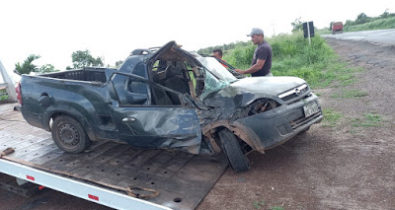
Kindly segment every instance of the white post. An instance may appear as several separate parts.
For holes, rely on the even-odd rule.
[[[8,100],[14,102],[17,100],[15,89],[13,82],[9,76],[6,70],[0,60],[0,70],[4,83],[6,83],[7,87]]]
[[[307,26],[308,36],[309,44],[311,47],[311,40],[310,33],[309,22],[307,22]]]

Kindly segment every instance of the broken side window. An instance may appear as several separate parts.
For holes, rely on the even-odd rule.
[[[229,82],[217,79],[211,72],[206,70],[206,74],[205,81],[204,89],[202,93],[199,98],[202,100],[208,96],[210,94],[222,89],[223,88],[229,85]]]
[[[149,93],[149,85],[143,82],[134,80],[131,78],[127,76],[121,75],[117,75],[113,78],[112,83],[114,88],[117,94],[120,105],[124,106],[139,105],[147,105],[151,104],[149,98],[150,98]]]

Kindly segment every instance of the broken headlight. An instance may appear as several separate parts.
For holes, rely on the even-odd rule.
[[[248,112],[248,116],[264,112],[275,108],[279,106],[280,104],[273,100],[269,99],[259,99],[257,100],[248,106],[249,111]]]

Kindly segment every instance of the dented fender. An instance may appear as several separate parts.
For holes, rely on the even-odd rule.
[[[216,133],[221,129],[226,128],[233,132],[236,136],[247,144],[253,149],[259,152],[264,153],[264,148],[259,138],[251,129],[244,125],[236,121],[231,122],[227,120],[221,120],[215,122],[211,124],[206,125],[202,130],[203,135],[209,139],[211,145],[212,145],[214,152],[218,152],[222,151],[216,140]]]

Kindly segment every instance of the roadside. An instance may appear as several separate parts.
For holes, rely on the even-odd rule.
[[[335,77],[335,81],[329,85],[324,85],[315,91],[320,97],[325,113],[325,119],[323,123],[313,126],[305,135],[301,135],[287,143],[264,154],[253,153],[249,156],[252,161],[252,168],[248,173],[236,174],[229,168],[197,209],[358,209],[393,209],[395,205],[395,139],[395,109],[393,105],[395,101],[395,53],[393,48],[373,45],[369,43],[337,40],[328,39],[327,43],[332,46],[341,59],[349,63],[349,68],[344,68],[343,75]],[[25,198],[0,190],[0,201],[3,209],[109,209],[103,206],[54,191],[48,190],[36,196],[29,198]]]
[[[395,52],[393,47],[385,47],[363,42],[344,41],[329,39],[328,44],[332,47],[342,60],[347,62],[355,72],[351,73],[344,72],[344,79],[340,76],[330,86],[315,90],[320,97],[325,113],[325,118],[324,122],[311,128],[305,135],[297,137],[291,141],[262,155],[255,153],[251,154],[252,168],[248,173],[234,174],[229,168],[199,207],[199,209],[351,209],[395,209],[395,137],[395,93]]]
[[[337,27],[335,27],[335,31],[338,33],[340,31],[348,32],[377,30],[384,29],[391,29],[395,28],[395,13],[390,13],[388,9],[386,9],[381,15],[374,17],[370,17],[365,14],[366,13],[361,13],[357,16],[355,20],[348,20],[343,23],[343,26]],[[336,23],[338,21],[334,21],[330,23],[330,27],[321,28],[316,30],[317,33],[322,35],[324,34],[328,34],[332,33],[332,24]],[[339,24],[336,25],[339,26]]]
[[[395,29],[386,29],[384,30],[372,30],[366,31],[350,32],[331,35],[327,34],[326,35],[322,35],[322,37],[343,40],[358,41],[371,42],[377,44],[375,45],[379,45],[386,46],[391,45],[395,46]]]

